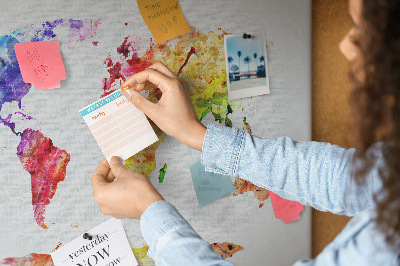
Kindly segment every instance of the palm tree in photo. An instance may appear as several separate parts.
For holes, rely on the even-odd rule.
[[[247,65],[248,63],[248,77],[250,77],[250,72],[249,65],[251,61],[251,58],[248,56],[247,55],[244,59],[244,61]]]
[[[265,60],[264,56],[262,56],[259,58],[261,64],[261,62],[264,62],[264,71],[265,69]]]
[[[256,66],[255,71],[257,72],[258,67],[257,62],[257,53],[254,53],[253,55],[255,59],[255,62]]]
[[[232,72],[238,72],[239,71],[239,67],[235,64],[233,64],[230,69]]]
[[[241,51],[239,51],[237,52],[239,59],[239,77],[240,75],[240,58],[242,54]]]
[[[231,66],[230,66],[231,62],[233,62],[234,60],[231,56],[228,57],[228,65],[229,65],[229,70],[231,69]],[[230,72],[230,71],[229,72]]]
[[[259,77],[266,77],[265,61],[264,55],[263,57],[262,55],[259,59],[261,64],[263,61],[264,63],[264,65],[259,65],[257,73],[258,78]]]

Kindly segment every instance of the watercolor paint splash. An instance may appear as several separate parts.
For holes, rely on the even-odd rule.
[[[242,246],[231,243],[225,242],[221,243],[212,243],[211,245],[216,253],[220,255],[224,259],[231,257],[236,253],[239,251],[244,250]],[[145,246],[141,248],[133,248],[132,250],[138,262],[138,265],[147,266],[151,266],[155,265],[155,261],[148,256],[147,254],[149,247]]]
[[[16,132],[16,123],[23,123],[24,120],[31,120],[33,117],[25,113],[22,107],[22,100],[28,93],[32,86],[23,81],[15,53],[14,46],[17,43],[41,41],[54,40],[58,40],[58,33],[64,33],[68,29],[68,45],[69,49],[73,49],[79,43],[94,37],[101,23],[99,19],[93,20],[89,19],[81,20],[70,20],[56,19],[58,20],[47,21],[37,25],[32,24],[20,28],[12,32],[10,35],[0,36],[0,112],[5,103],[18,102],[18,109],[11,113],[0,116],[0,123],[7,127],[12,131],[14,135],[22,137],[17,150],[17,154],[25,170],[31,174],[32,203],[34,210],[34,216],[38,225],[45,229],[49,228],[44,223],[44,216],[45,206],[49,204],[55,193],[57,188],[57,184],[65,179],[66,171],[66,167],[70,159],[70,155],[65,151],[54,146],[51,139],[44,137],[41,132],[28,128],[21,132]],[[35,260],[37,255],[32,255]],[[15,118],[20,121],[14,122]]]
[[[99,27],[101,24],[101,20],[99,19],[91,19],[77,20],[69,19],[69,26],[68,47],[71,51],[72,50],[81,42],[94,37],[99,29]],[[98,42],[92,42],[96,47]]]
[[[189,93],[197,115],[201,121],[207,114],[211,113],[216,121],[225,126],[232,126],[232,120],[227,116],[241,109],[241,100],[228,101],[228,96],[226,80],[224,45],[223,46],[225,32],[201,31],[193,27],[191,33],[157,45],[153,40],[134,35],[126,37],[121,45],[114,51],[109,52],[103,63],[107,69],[109,77],[103,79],[103,97],[115,91],[130,75],[144,70],[156,61],[160,61],[185,81],[189,89]],[[165,139],[165,134],[152,122],[153,128],[160,140],[156,143],[126,160],[126,168],[148,176],[156,169],[155,152],[159,145]],[[157,102],[161,96],[159,89],[149,89],[148,99],[153,102]],[[118,61],[111,59],[112,52],[120,57]]]
[[[246,122],[247,118],[245,116],[243,119],[244,127],[245,131],[246,130],[248,134],[252,135],[252,131],[250,126],[249,123]]]
[[[17,154],[25,170],[31,174],[32,204],[34,208],[34,213],[35,219],[38,225],[45,229],[49,229],[44,223],[44,216],[45,206],[48,205],[55,194],[57,188],[57,184],[65,179],[67,165],[70,160],[70,155],[65,151],[54,146],[51,139],[44,137],[42,133],[27,128],[21,135],[21,141],[17,148]]]
[[[215,243],[211,244],[214,250],[217,254],[221,255],[223,259],[225,259],[233,256],[235,253],[244,249],[242,246],[231,243],[225,242],[221,243]]]
[[[269,197],[270,196],[270,192],[266,189],[257,186],[246,180],[241,179],[237,177],[235,177],[234,186],[234,196],[237,196],[246,192],[248,192],[253,191],[255,196],[258,200],[260,202],[259,204],[259,208],[261,208]]]
[[[235,177],[234,186],[235,190],[233,196],[237,196],[246,192],[248,192],[253,191],[255,196],[258,200],[260,202],[259,207],[260,208],[264,205],[265,201],[269,198],[270,194],[268,190],[255,185],[248,181]],[[250,127],[249,123],[246,122],[246,117],[244,117],[243,120],[244,125],[243,130],[245,130],[248,134],[252,135],[251,127]]]
[[[45,254],[38,254],[32,253],[29,255],[24,257],[16,258],[7,258],[1,261],[0,260],[0,264],[4,265],[21,266],[54,266],[54,264],[52,260],[51,255]]]
[[[150,246],[144,246],[141,248],[132,248],[132,250],[137,261],[139,266],[154,266],[156,265],[154,260],[147,255],[147,254],[149,247]]]
[[[32,253],[29,255],[24,257],[16,258],[7,258],[0,261],[0,264],[4,265],[21,266],[54,266],[51,255],[47,254],[40,254]],[[242,246],[231,243],[224,242],[222,243],[215,243],[211,244],[215,252],[220,255],[225,259],[233,256],[237,252],[244,249]],[[150,246],[144,246],[141,248],[132,248],[132,251],[137,261],[139,266],[152,266],[156,265],[154,260],[147,255],[148,250]],[[56,249],[60,246],[58,245]]]
[[[163,167],[159,170],[159,178],[158,176],[159,183],[163,183],[167,169],[167,164],[165,163]]]

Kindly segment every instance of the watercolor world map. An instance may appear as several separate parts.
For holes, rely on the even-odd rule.
[[[68,35],[67,47],[71,50],[84,41],[96,46],[98,43],[95,38],[97,31],[101,30],[101,20],[97,19],[74,20],[70,19],[60,19],[36,25],[29,25],[16,30],[9,35],[0,36],[0,112],[4,104],[16,102],[19,108],[8,114],[1,113],[0,125],[7,127],[20,142],[15,153],[24,168],[31,176],[32,203],[36,224],[44,229],[48,228],[45,222],[45,209],[57,191],[57,185],[66,178],[66,170],[71,157],[66,147],[59,147],[35,128],[27,128],[20,132],[16,130],[16,123],[23,125],[24,121],[34,119],[24,107],[22,103],[32,86],[23,82],[13,45],[19,43],[36,41],[59,40],[54,28],[63,28]],[[102,80],[103,87],[99,91],[99,97],[103,97],[118,89],[121,83],[132,74],[143,70],[156,61],[161,61],[187,83],[196,113],[201,120],[210,113],[221,125],[232,126],[229,115],[241,109],[241,100],[228,101],[224,55],[224,35],[228,34],[220,29],[205,32],[192,27],[192,32],[169,41],[159,44],[136,35],[127,36],[118,48],[109,52],[98,66],[107,68],[109,75]],[[149,177],[156,169],[156,164],[155,152],[166,135],[155,124],[151,123],[158,137],[159,141],[133,156],[126,161],[126,168]],[[260,209],[269,197],[269,191],[236,177],[234,196],[249,192],[253,192],[258,201]],[[0,263],[6,265],[53,265],[50,255],[32,253],[23,258],[5,258]],[[217,253],[226,259],[244,248],[233,243],[222,242],[211,244]],[[146,254],[148,247],[134,248],[133,251],[141,266],[155,264]],[[161,98],[161,93],[157,88],[148,92],[148,99],[154,102]],[[164,180],[167,169],[167,164],[161,169],[157,169],[160,173],[159,182]],[[244,117],[242,128],[251,134],[251,128]],[[147,51],[139,57],[138,51]],[[120,59],[113,61],[114,55]]]

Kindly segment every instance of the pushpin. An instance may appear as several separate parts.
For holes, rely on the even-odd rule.
[[[83,236],[84,239],[92,240],[93,237],[89,234],[87,233],[86,232]]]
[[[245,39],[251,38],[251,35],[249,34],[244,33],[243,36],[244,40]]]

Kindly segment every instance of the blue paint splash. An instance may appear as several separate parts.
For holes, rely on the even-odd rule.
[[[70,20],[56,19],[58,20],[47,21],[37,25],[32,24],[20,28],[14,31],[10,35],[0,36],[0,112],[4,103],[18,102],[19,111],[23,111],[21,106],[22,98],[27,95],[32,86],[30,83],[25,83],[22,77],[16,55],[15,54],[14,45],[18,43],[55,40],[59,40],[55,29],[58,27],[64,27],[69,28],[70,32],[68,38],[68,46],[71,50],[79,42],[93,37],[101,23],[99,19],[93,20],[89,19],[79,20],[68,19]],[[0,122],[11,129],[14,134],[19,135],[22,133],[15,131],[15,123],[11,121],[13,114],[6,114],[5,118],[0,116]],[[21,112],[14,112],[21,114],[25,121],[33,118]]]

